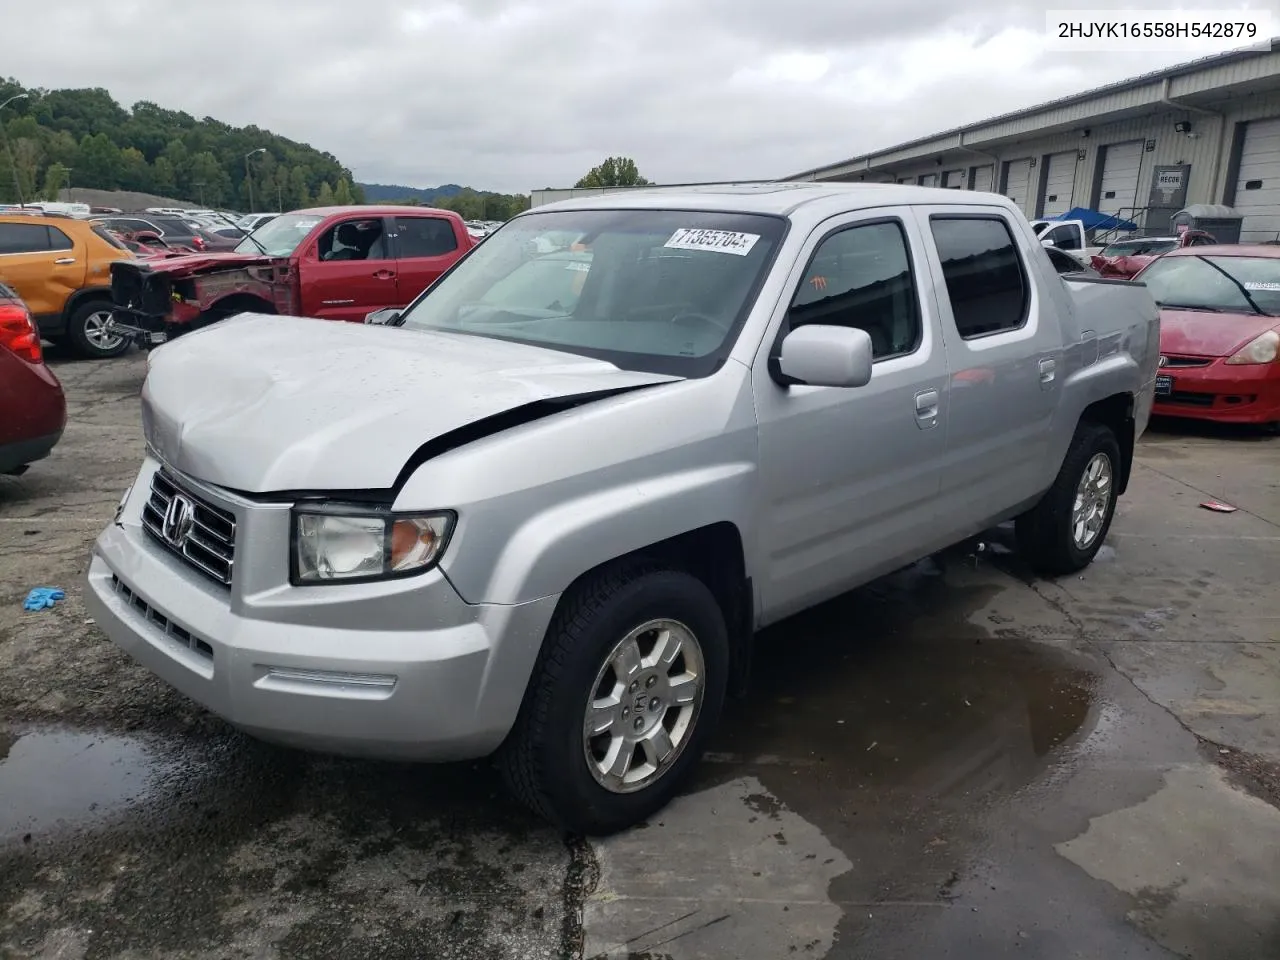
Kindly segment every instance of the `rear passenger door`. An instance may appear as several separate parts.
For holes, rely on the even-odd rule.
[[[1010,213],[994,207],[983,213],[958,213],[954,209],[921,207],[916,209],[920,227],[930,238],[926,253],[939,301],[949,381],[946,468],[942,475],[941,516],[951,541],[975,533],[1035,501],[1042,492],[1052,417],[1058,399],[1062,342],[1054,305],[1041,297],[1035,280],[1042,274],[1027,267],[1040,252]]]
[[[920,232],[908,209],[890,208],[834,218],[814,230],[791,277],[787,304],[767,335],[752,372],[758,420],[760,501],[757,551],[763,560],[757,573],[762,602],[772,621],[921,557],[934,549],[937,501],[946,440],[946,368],[929,271],[919,260]],[[811,323],[862,327],[871,335],[874,361],[871,382],[860,388],[781,386],[770,377],[766,360],[789,330]]]
[[[443,217],[403,215],[395,217],[394,228],[397,258],[399,307],[406,305],[437,279],[459,258],[459,240],[452,221]]]
[[[0,277],[19,294],[44,331],[59,329],[62,312],[68,298],[83,285],[86,268],[86,252],[82,244],[78,246],[67,233],[36,220],[15,218],[6,222],[0,222]]]

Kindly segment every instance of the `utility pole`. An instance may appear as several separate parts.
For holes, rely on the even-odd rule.
[[[282,194],[282,186],[278,175],[276,180],[278,200],[277,208],[277,212],[284,213]]]
[[[0,136],[2,136],[11,166],[13,181],[19,207],[25,206],[15,158],[7,134],[7,130],[4,124],[2,115],[0,115]],[[27,93],[20,93],[10,97],[0,105],[0,112],[11,103],[17,100],[29,98]]]
[[[203,188],[205,184],[203,181],[196,181],[195,184],[197,186],[199,193],[199,201],[202,208],[205,206]]]
[[[250,158],[259,153],[265,153],[267,149],[261,147],[247,153],[244,158],[246,174],[246,178],[248,189],[250,213],[256,212],[254,200],[252,174],[250,164]]]

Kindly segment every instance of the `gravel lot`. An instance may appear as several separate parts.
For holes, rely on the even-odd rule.
[[[50,358],[68,393],[70,425],[54,455],[20,478],[0,478],[0,956],[20,958],[691,957],[1187,957],[1223,960],[1280,956],[1280,618],[1274,591],[1280,560],[1280,440],[1237,431],[1160,425],[1147,436],[1105,554],[1082,576],[1051,583],[1029,578],[996,530],[980,554],[954,550],[763,633],[751,696],[733,705],[697,782],[653,823],[599,843],[559,836],[507,801],[486,763],[418,767],[336,760],[267,746],[244,737],[137,668],[88,621],[80,596],[89,547],[133,477],[143,452],[137,402],[145,366],[140,354],[100,363],[61,360]],[[63,586],[68,598],[50,612],[22,612],[24,594],[35,585]],[[1211,495],[1241,508],[1231,515],[1198,508]]]

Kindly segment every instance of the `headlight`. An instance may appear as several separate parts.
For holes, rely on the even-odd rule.
[[[1280,334],[1275,329],[1266,331],[1246,345],[1225,361],[1228,364],[1238,365],[1243,364],[1263,364],[1275,361],[1280,352]]]
[[[293,513],[292,576],[294,584],[309,584],[387,579],[419,573],[433,566],[443,551],[453,527],[454,514],[446,512],[423,514],[398,514],[383,510],[333,506],[325,508],[296,508]]]

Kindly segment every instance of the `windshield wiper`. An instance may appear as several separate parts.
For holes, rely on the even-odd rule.
[[[235,229],[241,232],[245,239],[254,244],[264,256],[271,256],[261,243],[251,236],[250,232],[246,231],[228,217],[221,213],[215,211],[215,215],[226,222]]]
[[[1224,276],[1237,287],[1243,296],[1249,304],[1258,315],[1270,315],[1261,309],[1243,284],[1236,278],[1204,256],[1198,255],[1195,257],[1204,262]]]
[[[1225,308],[1201,305],[1170,303],[1157,301],[1157,306],[1163,309],[1196,311],[1201,312],[1221,313],[1228,312]]]

